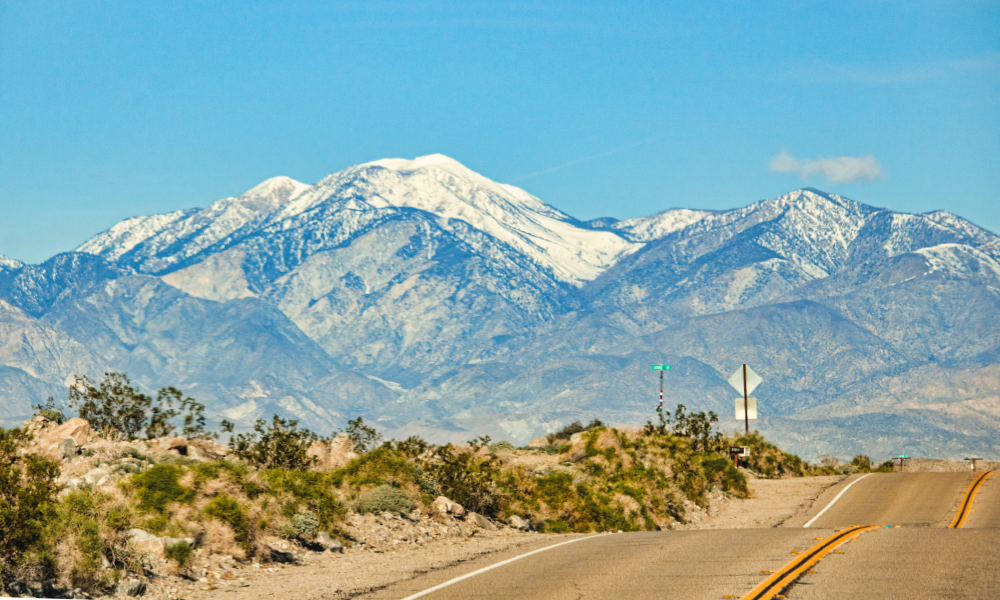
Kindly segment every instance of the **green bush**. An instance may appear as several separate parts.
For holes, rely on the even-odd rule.
[[[316,458],[307,455],[307,451],[312,442],[319,440],[318,436],[307,429],[298,429],[298,420],[285,420],[273,414],[271,426],[261,419],[256,421],[254,434],[238,434],[229,440],[229,449],[233,455],[256,467],[264,469],[278,468],[293,469],[306,469],[316,463]],[[224,422],[225,428],[231,432],[232,423]]]
[[[291,527],[295,537],[308,538],[315,536],[318,530],[319,522],[317,516],[309,510],[295,515],[292,519]]]
[[[383,437],[373,428],[365,425],[361,416],[348,422],[348,426],[345,431],[352,441],[354,449],[358,454],[363,454],[378,447]]]
[[[507,441],[501,441],[490,445],[490,449],[491,453],[496,454],[502,451],[509,451],[517,449],[513,444]]]
[[[508,503],[507,494],[503,485],[500,459],[495,456],[482,457],[478,455],[480,448],[489,444],[489,438],[485,437],[471,442],[469,449],[459,449],[450,444],[436,448],[422,464],[425,471],[433,477],[440,487],[442,494],[468,509],[492,518],[498,517]]]
[[[0,427],[0,578],[5,570],[20,563],[24,554],[39,543],[60,486],[56,482],[60,472],[56,463],[41,459],[34,455],[28,455],[18,462],[16,458],[17,452],[29,439],[28,434],[20,429],[5,430]]]
[[[296,471],[281,469],[270,469],[263,473],[270,493],[275,494],[287,492],[295,499],[295,504],[304,506],[307,511],[316,515],[320,527],[328,530],[332,528],[335,522],[346,514],[346,508],[334,491],[339,478],[336,474]],[[295,505],[291,509],[294,515]]]
[[[173,465],[155,465],[144,472],[132,476],[132,484],[138,493],[139,500],[138,507],[142,510],[149,513],[164,513],[168,504],[175,502],[187,503],[194,499],[193,491],[181,485],[179,481],[182,472],[180,467]]]
[[[187,542],[181,541],[168,546],[165,550],[165,557],[175,563],[179,569],[183,569],[190,565],[193,561],[194,555],[193,549]]]
[[[382,485],[360,495],[358,500],[357,511],[363,514],[387,512],[394,513],[407,513],[413,510],[415,504],[404,491],[387,485]]]
[[[36,415],[42,416],[48,420],[60,424],[64,423],[66,420],[65,414],[61,411],[59,406],[55,403],[54,398],[50,396],[47,400],[45,405],[32,405],[32,408],[36,410]]]
[[[237,500],[225,494],[221,494],[208,503],[203,511],[206,516],[216,519],[228,525],[233,530],[236,540],[242,544],[244,549],[248,549],[251,542],[251,534],[250,523],[245,509]]]

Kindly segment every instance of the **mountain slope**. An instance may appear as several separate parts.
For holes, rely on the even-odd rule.
[[[579,221],[517,188],[496,183],[439,154],[412,160],[387,159],[344,169],[312,185],[275,177],[238,196],[198,209],[123,221],[72,252],[33,267],[0,259],[0,405],[10,418],[77,371],[127,370],[142,386],[178,385],[207,403],[214,418],[235,418],[244,425],[271,412],[304,419],[306,425],[326,432],[358,414],[401,436],[416,433],[452,440],[483,432],[521,442],[569,421],[595,418],[638,425],[653,415],[657,380],[648,365],[669,362],[667,402],[719,413],[726,429],[739,426],[732,416],[735,393],[724,380],[745,361],[765,377],[758,396],[765,433],[804,452],[873,453],[907,442],[927,452],[982,451],[1000,427],[1000,397],[995,392],[1000,350],[1000,242],[997,236],[947,212],[904,215],[809,188],[727,211],[675,209],[636,219]],[[920,426],[934,433],[924,440],[912,437]]]

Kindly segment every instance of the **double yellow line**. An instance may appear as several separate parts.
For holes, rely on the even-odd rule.
[[[834,550],[837,546],[851,538],[855,534],[874,529],[874,526],[856,526],[837,533],[825,539],[801,555],[763,582],[748,594],[743,596],[742,600],[768,600],[775,597],[785,588],[822,559],[825,555]]]
[[[995,471],[986,471],[979,475],[969,487],[964,497],[960,507],[949,528],[961,528],[972,509],[971,507],[974,498],[980,487],[985,480],[995,473]]]

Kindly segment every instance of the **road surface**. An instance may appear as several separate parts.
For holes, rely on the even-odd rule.
[[[789,599],[850,598],[1000,598],[1000,474],[980,485],[968,506],[970,511],[960,529],[949,528],[976,478],[972,472],[956,473],[902,473],[853,476],[824,492],[811,507],[785,522],[782,527],[767,529],[680,531],[596,535],[518,559],[426,593],[437,586],[554,543],[541,538],[534,548],[522,549],[419,576],[362,597],[370,599],[400,599],[418,595],[429,600],[485,598],[502,599],[574,600],[584,598],[675,598],[679,599],[768,598],[780,593]],[[792,569],[810,557],[824,544],[829,546],[808,570],[796,578]],[[876,526],[861,533],[837,534],[855,526]],[[753,592],[768,581],[775,581],[767,593]]]

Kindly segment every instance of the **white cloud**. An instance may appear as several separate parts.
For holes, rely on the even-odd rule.
[[[874,181],[883,177],[882,167],[873,155],[858,157],[819,158],[814,160],[799,160],[784,150],[779,154],[773,157],[769,164],[772,171],[783,173],[800,173],[804,180],[813,175],[821,175],[831,182],[837,182]]]

